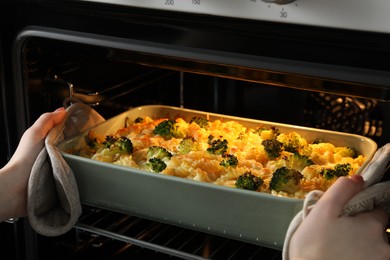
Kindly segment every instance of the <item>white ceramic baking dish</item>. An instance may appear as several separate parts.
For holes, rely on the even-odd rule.
[[[132,168],[97,161],[66,153],[69,148],[77,148],[85,145],[85,133],[76,137],[58,144],[63,156],[75,174],[82,203],[84,204],[135,215],[142,217],[239,240],[272,248],[282,249],[285,235],[291,219],[302,209],[303,200],[299,199],[277,197],[269,194],[227,187],[159,174],[155,174]],[[152,105],[134,108],[106,121],[93,129],[99,134],[109,134],[124,126],[126,118],[134,119],[145,116],[174,118],[179,116],[189,121],[193,116],[208,116],[210,120],[220,119],[237,121],[248,127],[255,127],[260,125],[277,127],[282,131],[296,131],[309,141],[320,138],[339,146],[349,146],[356,149],[367,158],[366,163],[360,168],[359,173],[372,157],[377,149],[377,144],[369,138],[357,135],[270,122],[223,115],[168,106]]]

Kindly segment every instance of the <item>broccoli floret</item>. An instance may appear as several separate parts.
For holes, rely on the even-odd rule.
[[[147,157],[148,159],[153,158],[157,158],[163,160],[169,160],[172,156],[172,155],[168,150],[163,147],[159,146],[151,146],[148,148]]]
[[[349,147],[337,147],[335,151],[336,153],[343,157],[347,157],[356,158],[358,157],[358,153],[356,149]]]
[[[235,184],[236,188],[238,188],[255,191],[263,184],[263,180],[259,177],[255,176],[249,171],[250,172],[246,172],[238,177]]]
[[[296,170],[300,172],[306,167],[310,165],[313,165],[314,163],[308,156],[302,155],[298,153],[294,153],[288,157],[288,162],[289,168],[295,169]]]
[[[197,117],[193,117],[190,121],[191,124],[193,122],[197,124],[202,128],[207,128],[209,124],[209,120],[205,119],[207,118]]]
[[[283,134],[278,136],[277,140],[281,142],[282,142],[285,151],[287,151],[293,153],[295,153],[299,151],[301,145],[300,141],[300,137],[298,134],[294,133],[291,133],[287,134]]]
[[[303,177],[303,176],[299,171],[285,167],[281,167],[274,172],[269,185],[270,185],[270,190],[274,190],[278,192],[282,191],[285,192],[292,194],[299,190],[300,188],[300,181]]]
[[[255,129],[254,132],[255,133],[259,135],[264,137],[266,139],[276,139],[279,134],[280,136],[280,132],[279,129],[275,127],[271,127],[268,129],[264,127],[259,127]]]
[[[106,136],[106,140],[103,143],[103,145],[111,150],[116,153],[124,153],[131,154],[133,151],[133,145],[131,141],[131,140],[124,136],[122,136],[119,138],[112,136]]]
[[[148,149],[147,156],[148,160],[146,164],[146,165],[151,171],[156,172],[160,172],[164,170],[167,166],[165,161],[169,160],[172,156],[172,155],[168,150],[163,147],[159,146],[150,146]]]
[[[228,146],[228,141],[225,139],[218,139],[210,140],[210,136],[209,138],[209,143],[210,147],[208,148],[207,149],[208,152],[212,154],[221,155],[225,153],[226,153]]]
[[[190,151],[195,150],[195,144],[196,142],[194,138],[190,136],[186,136],[186,137],[182,139],[178,146],[178,152],[181,154],[188,154]]]
[[[347,176],[351,170],[351,164],[347,163],[345,164],[339,164],[335,165],[333,169],[322,169],[320,173],[326,180],[330,180],[334,178],[337,178],[343,176]]]
[[[162,172],[167,166],[165,162],[162,159],[155,157],[151,158],[150,158],[146,164],[146,165],[151,171],[156,172]]]
[[[220,165],[226,168],[229,167],[236,167],[238,164],[238,160],[236,156],[235,155],[227,154],[223,154],[222,157],[224,158],[220,163]]]
[[[113,136],[106,136],[106,138],[104,142],[103,141],[103,145],[107,148],[109,148],[119,139]]]
[[[182,136],[178,129],[177,125],[175,120],[165,120],[158,124],[153,131],[154,134],[162,136],[165,139],[177,138]]]
[[[262,146],[263,145],[268,157],[272,160],[280,156],[281,152],[282,152],[283,144],[275,139],[271,139],[267,140],[263,140],[262,142]]]
[[[133,152],[133,145],[131,141],[131,140],[126,137],[122,136],[115,144],[119,147],[120,150],[124,151],[129,154]]]

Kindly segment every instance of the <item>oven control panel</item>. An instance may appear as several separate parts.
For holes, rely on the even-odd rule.
[[[285,23],[291,23],[358,30],[390,33],[390,0],[80,0],[84,1],[97,2],[118,5],[157,9],[184,12],[197,13],[220,16],[271,21]]]

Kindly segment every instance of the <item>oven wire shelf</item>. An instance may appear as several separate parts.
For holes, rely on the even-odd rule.
[[[127,255],[126,251],[134,246],[151,252],[160,259],[190,259],[194,260],[211,259],[241,259],[259,259],[282,260],[281,251],[205,233],[151,220],[98,208],[88,207],[84,206],[83,213],[75,227],[79,237],[89,237],[83,241],[93,248],[100,248],[106,252],[107,250],[103,248],[113,242],[116,243],[116,249],[111,252],[110,259],[121,259]],[[120,241],[122,246],[118,248],[118,241]]]

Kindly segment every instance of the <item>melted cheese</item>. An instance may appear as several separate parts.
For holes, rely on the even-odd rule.
[[[152,119],[146,116],[141,123],[132,123],[127,127],[119,130],[111,135],[128,137],[132,142],[134,150],[131,155],[113,155],[105,148],[93,150],[88,146],[77,153],[95,160],[146,170],[147,150],[148,146],[161,146],[167,149],[172,155],[171,159],[167,161],[167,167],[159,174],[163,174],[231,187],[235,187],[235,182],[239,176],[249,171],[254,175],[263,179],[263,185],[257,190],[279,196],[302,198],[310,191],[315,189],[326,190],[335,180],[325,180],[320,173],[323,168],[330,168],[339,163],[350,163],[352,169],[349,174],[354,174],[366,159],[361,155],[356,158],[349,157],[342,153],[338,152],[341,148],[329,143],[310,144],[307,140],[295,132],[275,134],[274,129],[267,129],[257,132],[253,129],[249,129],[237,122],[220,120],[210,121],[208,128],[201,128],[198,124],[187,122],[181,118],[176,118],[176,123],[183,136],[190,136],[197,142],[196,148],[187,154],[178,153],[178,146],[183,138],[173,138],[166,140],[160,136],[153,133],[154,128],[165,119],[164,118]],[[299,145],[299,153],[310,158],[316,164],[305,167],[301,172],[303,177],[300,183],[300,190],[292,194],[270,190],[269,185],[273,172],[278,168],[289,165],[286,159],[291,153],[287,151],[283,151],[280,157],[270,160],[262,144],[262,140],[275,138],[286,145]],[[222,156],[209,153],[207,149],[209,145],[209,136],[227,140],[228,146],[227,153],[237,156],[238,162],[237,167],[221,167]],[[88,134],[101,144],[105,141],[92,132]]]

